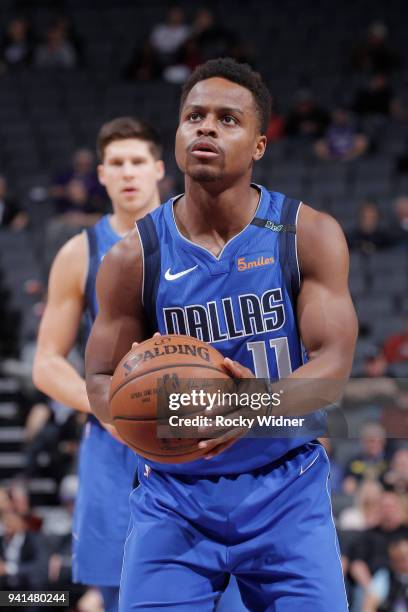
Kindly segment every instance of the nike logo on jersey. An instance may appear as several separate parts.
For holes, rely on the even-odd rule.
[[[173,274],[170,271],[170,267],[165,273],[165,279],[168,281],[173,281],[191,272],[196,269],[199,265],[195,265],[194,267],[187,269],[177,273]]]
[[[316,457],[305,467],[301,466],[300,472],[299,475],[302,475],[308,470],[312,467],[319,457],[319,452]]]

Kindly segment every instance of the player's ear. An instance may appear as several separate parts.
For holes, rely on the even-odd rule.
[[[256,161],[260,160],[263,156],[265,152],[267,142],[266,135],[259,135],[256,140],[255,147],[253,155],[253,160]]]
[[[155,162],[156,168],[156,173],[158,182],[159,181],[163,179],[165,175],[165,166],[163,160],[158,160]]]
[[[105,177],[104,168],[103,164],[99,164],[97,167],[97,172],[99,181],[104,187],[105,185]]]

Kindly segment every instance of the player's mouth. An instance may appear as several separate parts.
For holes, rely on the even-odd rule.
[[[122,193],[124,193],[128,195],[132,195],[137,193],[138,191],[138,189],[134,187],[127,187],[123,189],[122,188]]]
[[[190,149],[192,155],[197,158],[202,159],[211,159],[216,157],[220,155],[220,151],[219,147],[212,142],[204,139],[200,139],[193,144]]]

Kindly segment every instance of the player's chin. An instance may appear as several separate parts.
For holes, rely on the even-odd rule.
[[[121,208],[127,212],[133,212],[137,213],[141,207],[143,202],[143,195],[139,192],[129,194],[122,194],[121,203]]]
[[[202,165],[197,166],[188,166],[186,169],[186,174],[192,179],[198,182],[213,182],[218,180],[222,178],[222,174],[219,169],[213,167]]]

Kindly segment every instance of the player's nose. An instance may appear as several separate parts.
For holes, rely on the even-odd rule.
[[[217,126],[216,119],[212,115],[208,114],[200,123],[197,127],[197,136],[208,136],[217,137],[218,133],[217,130]]]
[[[133,165],[131,161],[126,161],[123,165],[123,175],[126,177],[131,177],[134,175],[135,171],[134,165]]]

